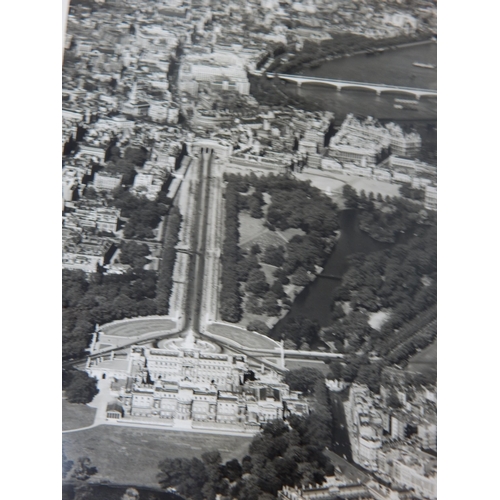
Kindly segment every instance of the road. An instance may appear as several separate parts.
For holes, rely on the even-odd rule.
[[[184,331],[192,330],[199,333],[200,325],[200,315],[203,287],[203,281],[205,265],[205,256],[208,220],[208,209],[211,171],[212,163],[212,153],[204,150],[201,154],[201,168],[199,174],[199,178],[196,199],[195,218],[193,226],[192,241],[191,247],[195,250],[191,263],[189,274],[186,311],[187,313],[187,320]]]

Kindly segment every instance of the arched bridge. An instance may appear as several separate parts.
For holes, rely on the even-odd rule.
[[[295,82],[299,87],[303,84],[320,84],[329,85],[335,87],[340,91],[345,88],[348,89],[365,89],[375,91],[377,95],[381,95],[382,92],[387,92],[407,94],[414,96],[417,100],[421,97],[437,97],[437,91],[435,90],[413,88],[380,84],[339,80],[314,77],[310,76],[283,74],[273,74],[267,73],[268,78],[272,78],[276,77],[286,81]]]

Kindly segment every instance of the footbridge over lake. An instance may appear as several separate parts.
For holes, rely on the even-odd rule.
[[[378,96],[385,92],[397,93],[414,96],[418,100],[422,97],[433,97],[437,98],[437,90],[412,88],[382,84],[348,81],[315,77],[302,75],[278,74],[278,73],[273,74],[267,73],[268,78],[272,78],[276,77],[284,81],[295,82],[299,87],[303,84],[316,84],[329,85],[335,87],[339,92],[343,89],[365,89],[374,91]]]
[[[316,276],[318,277],[330,279],[337,280],[342,280],[342,276],[341,275],[327,274],[317,274]]]

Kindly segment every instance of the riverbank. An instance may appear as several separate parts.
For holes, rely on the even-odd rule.
[[[291,59],[282,63],[283,59],[292,54],[285,53],[273,62],[269,67],[267,73],[288,73],[300,71],[306,68],[316,67],[323,62],[337,58],[351,57],[355,55],[366,54],[374,54],[388,50],[419,45],[427,43],[435,43],[431,37],[430,33],[415,35],[403,35],[398,37],[377,39],[368,38],[360,35],[344,34],[334,35],[332,39],[327,40],[317,43],[306,41],[302,49],[299,53],[292,55]]]
[[[312,62],[304,65],[303,68],[316,68],[327,62],[360,55],[368,55],[366,50],[362,50],[351,53],[337,55],[333,56],[328,56],[322,59],[319,59]],[[400,44],[390,45],[378,49],[369,55],[374,55],[380,54],[386,51],[394,50],[419,46],[431,44],[435,44],[437,42],[432,39],[420,41]],[[302,74],[302,68],[300,68],[296,74]]]

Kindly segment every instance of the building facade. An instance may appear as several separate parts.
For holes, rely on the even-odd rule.
[[[259,377],[251,376],[245,355],[221,353],[219,347],[209,342],[178,339],[165,342],[164,348],[155,348],[132,346],[126,360],[116,361],[127,366],[123,371],[113,371],[112,362],[100,359],[87,361],[87,370],[90,375],[103,379],[107,374],[127,381],[120,390],[116,403],[123,409],[123,418],[156,421],[169,425],[188,427],[208,426],[212,428],[226,428],[238,431],[258,431],[263,423],[284,418],[292,414],[306,416],[309,411],[308,405],[298,392],[290,391],[289,386],[281,381],[277,373],[272,371]]]

